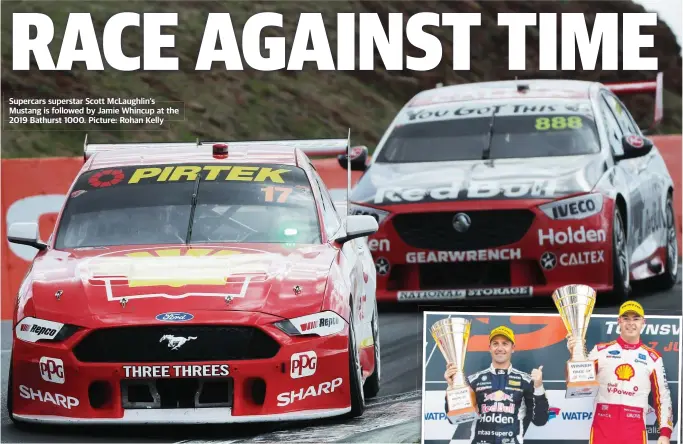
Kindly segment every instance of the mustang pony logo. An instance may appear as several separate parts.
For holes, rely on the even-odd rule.
[[[187,342],[191,340],[197,339],[197,337],[188,336],[187,338],[183,337],[176,337],[172,335],[165,335],[160,338],[160,343],[166,340],[168,341],[168,347],[174,350],[178,349]]]

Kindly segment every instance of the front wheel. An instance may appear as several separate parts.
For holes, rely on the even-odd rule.
[[[612,269],[613,267],[613,286],[612,295],[614,302],[620,304],[628,299],[631,290],[630,281],[630,263],[628,251],[628,247],[623,216],[615,205],[613,220]]]
[[[365,400],[363,387],[362,370],[360,361],[359,350],[354,331],[353,309],[351,312],[349,326],[349,348],[348,353],[350,388],[351,411],[346,415],[351,418],[358,417],[364,413],[365,407]]]
[[[374,359],[375,367],[373,372],[367,379],[364,386],[364,393],[366,398],[372,398],[376,396],[380,389],[381,365],[380,342],[377,304],[375,300],[375,307],[372,322],[373,343],[374,353]]]
[[[666,246],[666,258],[664,273],[647,280],[647,285],[651,290],[660,291],[671,289],[677,283],[678,277],[678,241],[675,214],[672,196],[668,195],[666,205],[666,213],[665,228],[667,233]]]

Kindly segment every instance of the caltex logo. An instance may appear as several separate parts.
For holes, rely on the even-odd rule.
[[[546,270],[551,270],[555,268],[557,264],[557,259],[555,254],[551,252],[544,252],[541,257],[540,259],[540,263],[542,267]]]

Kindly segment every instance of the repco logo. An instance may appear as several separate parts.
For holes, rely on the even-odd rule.
[[[54,336],[58,332],[54,329],[48,328],[35,324],[31,327],[30,332],[39,335]]]
[[[296,353],[291,356],[290,367],[290,375],[292,379],[296,379],[304,377],[311,376],[315,373],[317,365],[317,354],[313,351],[307,351],[309,352]]]
[[[339,323],[339,319],[330,317],[331,318],[322,318],[318,320],[308,322],[301,324],[301,330],[302,332],[322,327],[330,327]]]

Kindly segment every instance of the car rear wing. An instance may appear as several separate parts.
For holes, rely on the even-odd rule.
[[[624,82],[606,83],[605,86],[617,95],[644,93],[654,92],[655,97],[653,121],[650,129],[654,129],[663,119],[663,72],[658,72],[656,79],[651,81],[629,82]]]
[[[226,144],[230,147],[245,147],[257,145],[264,146],[276,146],[298,148],[309,156],[324,156],[347,155],[349,139],[317,139],[295,140],[249,141],[204,141],[165,143],[167,142],[136,143],[88,144],[88,138],[86,134],[84,145],[84,162],[98,152],[121,151],[128,151],[132,154],[141,154],[150,149],[154,150],[165,149],[190,150],[205,146],[211,147],[216,144]]]
[[[189,142],[182,142],[168,143],[164,142],[140,143],[88,144],[88,137],[86,133],[84,144],[84,162],[98,152],[117,151],[127,151],[131,154],[141,154],[150,149],[154,150],[165,149],[170,151],[177,150],[181,152],[198,148],[202,146],[212,146],[225,143],[228,147],[269,146],[275,146],[297,148],[304,152],[308,157],[344,155],[347,162],[347,209],[350,196],[351,184],[351,149],[350,142],[351,132],[349,128],[347,138],[331,139],[276,140],[266,141],[217,141],[213,142],[197,140],[193,143]]]

